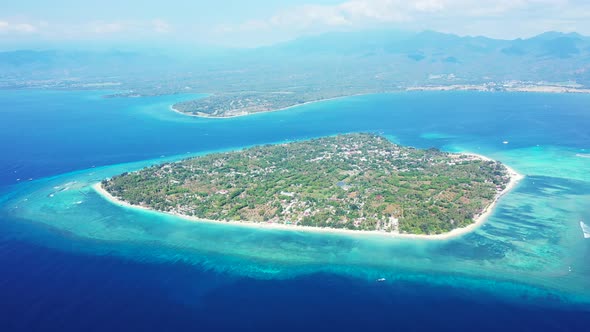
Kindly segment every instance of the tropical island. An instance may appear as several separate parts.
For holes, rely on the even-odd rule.
[[[372,134],[348,134],[283,144],[259,146],[235,152],[217,153],[149,167],[135,172],[125,173],[103,181],[96,186],[97,190],[108,198],[124,204],[206,221],[246,222],[275,225],[306,226],[315,228],[344,229],[355,231],[376,231],[397,234],[441,234],[472,225],[490,211],[497,198],[508,190],[518,178],[517,174],[502,164],[477,155],[448,153],[433,149],[419,149],[397,145],[383,137]]]
[[[565,93],[590,94],[590,89],[584,88],[578,84],[572,83],[525,82],[519,81],[490,82],[479,84],[454,84],[450,81],[444,84],[427,84],[415,86],[406,86],[402,85],[385,89],[369,89],[365,88],[332,90],[328,88],[320,91],[282,91],[227,93],[216,93],[203,98],[180,102],[171,106],[171,110],[184,115],[211,118],[228,118],[249,115],[259,113],[279,111],[306,104],[359,95],[370,94],[421,91],[470,91],[493,92],[518,92],[541,93]],[[135,93],[121,94],[121,96],[132,97],[138,97]]]

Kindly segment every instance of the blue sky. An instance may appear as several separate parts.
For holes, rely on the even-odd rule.
[[[15,1],[3,1],[0,12],[0,48],[47,46],[83,43],[101,45],[141,44],[162,45],[175,43],[193,45],[211,45],[245,47],[257,46],[328,31],[355,30],[376,28],[383,29],[421,30],[428,29],[465,35],[482,35],[500,38],[526,37],[552,30],[568,32],[575,31],[590,36],[590,0],[365,0],[283,0],[279,1],[259,0],[216,0],[212,1],[192,0],[104,0],[100,1],[60,0],[20,0]]]

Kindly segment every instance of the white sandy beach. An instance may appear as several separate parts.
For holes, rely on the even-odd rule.
[[[510,176],[510,181],[504,190],[496,196],[494,200],[484,211],[481,215],[475,218],[475,222],[466,227],[455,229],[447,233],[430,235],[416,234],[409,234],[391,233],[379,231],[370,231],[327,228],[271,223],[267,223],[236,221],[226,221],[212,220],[172,213],[157,211],[143,206],[133,205],[128,203],[113,196],[104,189],[100,182],[92,186],[95,191],[104,198],[114,204],[124,207],[149,211],[155,213],[159,213],[171,215],[194,222],[203,222],[221,224],[228,224],[247,227],[277,229],[295,231],[303,231],[325,233],[334,233],[362,235],[375,235],[392,237],[397,238],[431,240],[442,240],[449,239],[463,235],[473,231],[485,223],[487,219],[492,213],[499,199],[507,193],[511,191],[524,176],[518,173],[506,165]],[[467,154],[477,156],[486,160],[490,160],[489,158],[475,154],[469,153]]]

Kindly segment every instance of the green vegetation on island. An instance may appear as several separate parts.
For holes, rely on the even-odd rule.
[[[380,136],[369,134],[348,134],[277,145],[266,145],[228,153],[218,153],[150,167],[136,172],[122,174],[102,182],[103,188],[114,197],[131,204],[165,212],[218,221],[247,221],[362,230],[374,230],[396,233],[425,234],[439,234],[472,224],[507,186],[510,180],[508,169],[500,163],[471,155],[442,152],[436,149],[425,150],[399,146]]]

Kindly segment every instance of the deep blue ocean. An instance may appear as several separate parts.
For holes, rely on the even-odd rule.
[[[218,331],[223,330],[322,331],[460,331],[590,331],[590,305],[571,303],[559,294],[581,294],[590,284],[590,239],[584,239],[577,223],[590,218],[590,158],[590,95],[457,92],[420,92],[359,96],[318,103],[283,111],[229,119],[207,119],[188,117],[170,111],[169,105],[196,95],[103,99],[104,91],[0,91],[0,320],[0,331]],[[120,210],[80,188],[79,209],[58,196],[58,182],[109,171],[112,164],[121,169],[136,168],[143,162],[194,154],[350,132],[377,132],[400,144],[480,153],[499,159],[527,176],[511,198],[510,193],[484,229],[457,241],[420,247],[404,243],[399,251],[365,240],[237,230],[226,228],[208,230]],[[388,271],[400,277],[391,282],[377,283],[374,276]],[[423,270],[420,252],[436,252],[440,260],[431,257]],[[110,215],[124,214],[130,223],[120,227]],[[535,290],[516,294],[522,283]],[[56,188],[56,195],[37,194],[48,188]],[[293,256],[280,256],[281,245]]]

